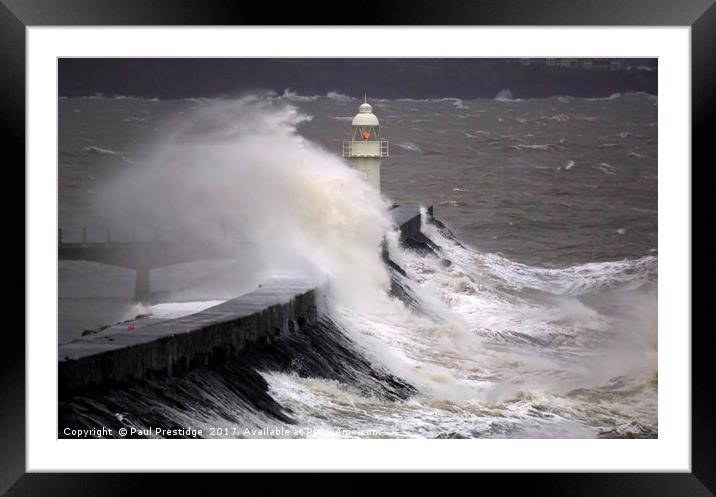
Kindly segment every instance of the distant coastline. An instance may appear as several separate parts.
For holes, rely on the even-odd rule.
[[[67,97],[131,95],[140,97],[161,99],[231,97],[258,90],[268,90],[281,94],[288,88],[299,95],[324,95],[333,92],[360,99],[366,91],[372,98],[459,98],[463,99],[494,98],[502,92],[509,91],[511,97],[522,99],[562,96],[604,98],[617,93],[638,93],[658,94],[658,72],[655,59],[637,59],[627,68],[615,70],[608,67],[567,67],[537,63],[522,63],[517,59],[110,59],[59,59],[59,96]]]

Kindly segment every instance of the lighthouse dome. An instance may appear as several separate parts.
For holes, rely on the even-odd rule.
[[[353,118],[352,125],[355,126],[379,126],[379,122],[377,117],[373,114],[371,105],[366,102],[360,105],[358,114]]]

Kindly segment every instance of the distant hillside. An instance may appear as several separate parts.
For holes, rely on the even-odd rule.
[[[611,71],[607,69],[593,69],[553,67],[545,65],[524,65],[505,59],[61,59],[59,63],[59,95],[71,97],[100,94],[140,96],[150,98],[177,98],[230,96],[261,89],[271,90],[281,94],[287,87],[302,95],[324,95],[331,90],[355,97],[362,97],[365,91],[373,98],[493,98],[500,90],[509,89],[515,98],[536,98],[557,95],[588,97],[605,97],[618,92],[643,92],[657,94],[657,71]],[[648,61],[654,67],[656,61]]]

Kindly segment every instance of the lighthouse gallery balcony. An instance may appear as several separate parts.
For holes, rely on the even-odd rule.
[[[383,158],[389,156],[389,143],[387,140],[355,141],[348,140],[343,142],[343,157],[376,157]]]

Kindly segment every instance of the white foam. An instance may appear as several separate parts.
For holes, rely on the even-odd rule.
[[[627,426],[642,423],[655,427],[656,390],[650,379],[655,371],[655,294],[640,294],[629,312],[635,313],[633,318],[605,315],[579,297],[621,283],[656,280],[656,258],[584,264],[560,269],[547,269],[522,265],[498,255],[475,251],[443,236],[432,224],[427,224],[424,210],[423,231],[442,248],[441,255],[453,262],[445,266],[438,257],[426,256],[400,247],[398,231],[390,231],[386,238],[390,257],[409,274],[402,283],[420,303],[425,315],[419,315],[386,294],[374,296],[372,308],[358,311],[329,297],[327,310],[363,355],[419,389],[417,394],[404,402],[384,402],[332,381],[272,373],[267,376],[274,397],[295,412],[301,425],[320,427],[320,437],[352,436],[336,433],[335,426],[378,429],[383,437],[432,437],[451,433],[463,436],[533,437],[562,436],[570,438],[595,437],[600,433],[599,423]],[[608,409],[589,399],[593,395],[609,395],[598,390],[612,378],[623,373],[636,393],[610,399]],[[568,395],[575,389],[584,389],[584,397]],[[532,298],[526,291],[540,291],[539,298]]]
[[[153,305],[143,313],[150,313],[154,318],[167,319],[173,319],[197,313],[225,302],[224,300],[208,300],[206,301],[182,302],[155,304]]]

